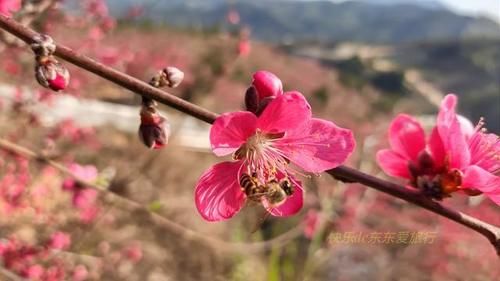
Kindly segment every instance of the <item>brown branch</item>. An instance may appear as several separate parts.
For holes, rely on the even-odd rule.
[[[63,165],[29,149],[4,139],[0,138],[0,149],[30,160],[38,161],[49,165],[53,167],[63,174],[72,178],[81,185],[97,190],[100,194],[100,196],[104,202],[120,207],[128,212],[136,212],[142,214],[155,225],[165,230],[178,235],[183,239],[196,240],[216,250],[227,252],[258,252],[283,246],[303,233],[303,223],[282,234],[272,239],[260,242],[248,243],[233,243],[209,237],[180,225],[157,213],[151,211],[146,207],[137,202],[107,190],[107,187],[81,179],[70,170]]]
[[[386,181],[345,166],[341,166],[326,172],[335,177],[352,182],[357,182],[412,203],[423,208],[461,224],[485,236],[494,246],[500,256],[500,228],[444,206],[439,203],[422,196],[419,192],[407,189],[403,186]],[[137,94],[153,99],[161,103],[169,106],[208,123],[213,123],[215,119],[218,115],[205,109],[176,97],[169,93],[151,86],[144,82],[102,64],[92,59],[77,53],[69,48],[62,45],[57,45],[55,55],[65,60],[97,75],[132,91]],[[38,33],[28,28],[23,26],[11,19],[0,15],[0,28],[4,29],[23,40],[28,44],[33,43],[35,37]]]

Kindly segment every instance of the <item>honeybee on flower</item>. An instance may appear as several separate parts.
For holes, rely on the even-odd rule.
[[[337,126],[332,122],[312,117],[311,107],[301,93],[295,91],[283,93],[281,81],[273,74],[265,71],[260,71],[255,74],[250,93],[252,98],[246,100],[248,111],[231,112],[223,114],[216,119],[210,131],[210,139],[212,150],[217,156],[233,155],[233,161],[227,161],[216,164],[203,173],[196,186],[195,199],[197,208],[203,218],[209,221],[219,221],[231,218],[242,208],[248,199],[261,203],[272,216],[289,216],[298,212],[303,206],[303,187],[296,174],[311,173],[319,173],[336,167],[342,164],[354,150],[355,142],[351,131]],[[242,183],[242,179],[249,177],[261,189],[257,192],[263,195],[256,197],[248,193]],[[248,108],[249,103],[254,106]]]

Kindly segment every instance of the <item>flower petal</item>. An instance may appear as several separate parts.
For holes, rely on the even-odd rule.
[[[237,162],[224,162],[216,164],[203,173],[196,186],[195,195],[195,201],[197,209],[203,218],[208,221],[219,221],[231,218],[244,206],[245,198],[238,181],[238,174],[242,165],[241,161]]]
[[[404,114],[399,114],[392,122],[390,126],[389,133],[389,141],[393,150],[399,154],[409,159],[416,161],[420,152],[425,149],[425,134],[423,129],[420,123],[412,117],[408,115]]]
[[[461,125],[455,112],[455,108],[457,103],[457,97],[452,94],[448,94],[442,101],[437,121],[437,128],[443,142],[443,145],[449,159],[450,168],[454,168],[461,169],[470,163],[470,154],[465,136],[462,132]]]
[[[275,147],[279,149],[289,160],[303,169],[308,172],[317,173],[334,168],[344,163],[354,150],[355,146],[355,142],[352,131],[339,127],[332,122],[314,118],[310,121],[308,129],[293,130],[275,143]]]
[[[462,187],[467,188],[476,189],[486,194],[493,194],[500,195],[500,177],[493,174],[485,170],[478,166],[473,165],[466,168],[464,174],[462,181]]]
[[[234,112],[223,114],[216,119],[210,130],[210,140],[213,152],[218,156],[225,156],[237,150],[249,137],[255,133],[256,128],[257,118],[252,112],[240,111],[238,112]]]
[[[257,123],[257,127],[263,131],[269,133],[280,133],[297,128],[301,128],[307,125],[310,120],[312,115],[310,106],[304,96],[298,92],[288,92],[278,97],[271,102],[269,104],[262,113],[258,119]]]
[[[429,147],[432,157],[433,155],[434,162],[437,167],[441,167],[443,166],[445,162],[446,152],[444,148],[444,146],[439,133],[437,127],[434,127],[431,133],[429,140]]]
[[[394,177],[398,177],[408,179],[412,178],[408,167],[409,163],[408,159],[393,151],[394,150],[385,149],[377,152],[376,156],[377,162],[384,172],[390,176]]]
[[[260,100],[266,97],[282,95],[283,93],[282,82],[277,76],[270,72],[261,70],[253,74],[253,79],[252,84],[256,89]]]
[[[276,207],[270,207],[268,202],[265,200],[263,200],[263,205],[271,215],[275,216],[284,217],[293,215],[299,212],[303,205],[303,195],[304,191],[301,185],[301,182],[293,178],[292,177],[292,181],[294,186],[294,191],[292,195],[287,198],[285,202],[280,205]]]

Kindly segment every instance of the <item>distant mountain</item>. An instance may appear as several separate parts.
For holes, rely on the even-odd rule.
[[[431,9],[446,9],[446,6],[441,3],[440,1],[434,0],[358,0],[360,1],[369,3],[374,4],[384,5],[405,4],[411,4]]]
[[[274,42],[288,40],[351,41],[385,43],[394,43],[436,40],[452,40],[475,37],[500,38],[500,25],[489,19],[458,15],[448,10],[437,1],[429,0],[412,1],[408,0],[368,0],[337,3],[328,1],[238,0],[231,6],[241,14],[242,24],[249,25],[253,31],[253,36],[262,40]],[[206,28],[224,24],[225,16],[229,8],[227,0],[171,0],[167,1],[149,0],[107,0],[112,12],[115,16],[124,17],[130,5],[143,5],[144,13],[140,19],[182,27],[197,27]]]

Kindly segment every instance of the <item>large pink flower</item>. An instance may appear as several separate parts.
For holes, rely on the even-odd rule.
[[[380,150],[377,154],[377,161],[384,171],[391,176],[409,179],[412,185],[421,189],[426,195],[438,199],[449,196],[452,192],[463,191],[471,196],[483,193],[496,203],[500,205],[500,141],[497,135],[488,133],[481,127],[485,124],[481,121],[474,129],[468,120],[458,116],[455,111],[457,100],[456,95],[450,94],[443,99],[437,119],[437,124],[433,129],[427,142],[424,131],[420,123],[410,116],[403,114],[398,115],[391,124],[389,131],[389,138],[391,149]]]
[[[276,90],[277,95],[258,116],[252,112],[242,111],[227,113],[217,118],[210,131],[210,139],[213,152],[218,156],[233,155],[234,160],[216,164],[203,173],[196,186],[196,206],[203,218],[209,221],[218,221],[231,218],[240,210],[248,199],[262,204],[273,216],[287,216],[295,214],[301,209],[303,202],[303,190],[300,182],[294,175],[298,171],[290,165],[294,164],[306,172],[319,173],[336,167],[343,163],[355,148],[355,142],[351,131],[339,127],[328,121],[312,118],[311,109],[303,95],[297,92],[288,92],[284,94]],[[281,81],[254,81],[254,85],[281,85]],[[267,75],[262,75],[263,79],[280,79]],[[258,191],[252,195],[252,185]],[[281,191],[286,189],[286,195]],[[259,79],[257,75],[253,79]],[[280,87],[269,87],[275,89]]]

